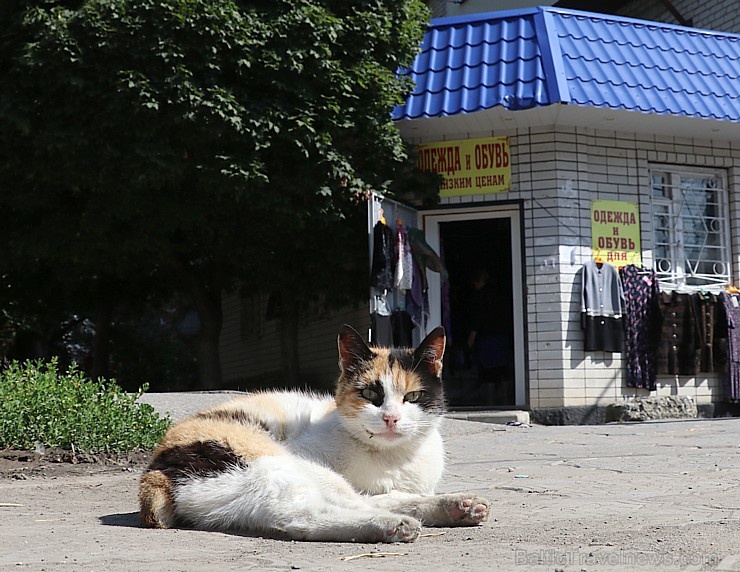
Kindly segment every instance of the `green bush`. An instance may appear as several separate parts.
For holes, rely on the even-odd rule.
[[[126,452],[138,449],[151,449],[157,444],[171,424],[170,418],[160,416],[150,405],[137,402],[148,386],[142,386],[137,393],[126,393],[113,381],[91,381],[73,366],[65,373],[59,373],[56,359],[48,363],[28,361],[24,363],[12,362],[0,375],[0,448],[12,448],[33,449],[39,445],[93,453],[108,452]]]

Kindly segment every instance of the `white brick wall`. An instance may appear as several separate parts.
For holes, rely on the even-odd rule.
[[[592,200],[615,200],[637,202],[640,208],[641,242],[644,264],[651,264],[652,234],[650,211],[648,170],[651,162],[687,166],[715,166],[727,169],[732,221],[740,221],[740,146],[727,143],[680,138],[637,135],[631,133],[550,127],[506,133],[510,138],[512,162],[511,192],[483,196],[479,200],[492,201],[523,199],[524,243],[526,262],[526,291],[530,406],[534,408],[613,403],[627,396],[649,393],[625,387],[625,366],[622,354],[583,351],[583,334],[580,328],[580,268],[591,255],[590,205]],[[690,395],[699,403],[722,400],[723,390],[717,375],[694,378],[663,377],[659,379],[657,395]],[[740,276],[740,228],[739,222],[732,227],[732,247],[735,275]],[[448,204],[467,202],[465,197],[442,201]],[[492,133],[469,133],[471,138],[488,136]]]

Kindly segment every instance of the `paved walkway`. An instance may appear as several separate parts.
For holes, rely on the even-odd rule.
[[[444,426],[449,453],[448,469],[440,493],[466,489],[481,493],[493,501],[493,520],[473,529],[426,529],[427,534],[411,545],[368,545],[288,542],[242,535],[182,530],[152,530],[139,527],[137,515],[137,472],[122,471],[65,478],[0,481],[0,569],[17,570],[343,570],[425,570],[522,570],[740,570],[740,418],[617,425],[549,427],[539,426],[504,426],[449,419]],[[231,396],[225,393],[149,394],[144,400],[178,418]]]

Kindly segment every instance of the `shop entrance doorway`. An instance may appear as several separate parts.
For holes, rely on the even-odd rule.
[[[422,213],[427,239],[430,245],[442,254],[448,274],[446,283],[436,278],[429,284],[431,323],[443,323],[448,331],[448,345],[445,357],[445,389],[451,409],[483,409],[520,407],[525,406],[522,298],[521,279],[521,254],[518,211],[483,211],[476,212],[435,214]]]

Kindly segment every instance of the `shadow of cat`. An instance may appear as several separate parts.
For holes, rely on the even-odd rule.
[[[123,513],[106,515],[100,516],[98,520],[102,525],[107,526],[148,529],[151,527],[145,526],[140,519],[139,512],[133,512],[131,513]],[[277,540],[289,540],[286,536],[277,531],[273,534],[264,531],[252,533],[252,532],[240,530],[220,530],[221,533],[233,536],[260,538],[267,538]],[[177,529],[197,531],[198,529],[186,526],[178,526]]]
[[[139,512],[133,512],[131,513],[127,513],[104,515],[99,517],[99,520],[102,525],[109,526],[137,528],[145,528],[139,516]]]

